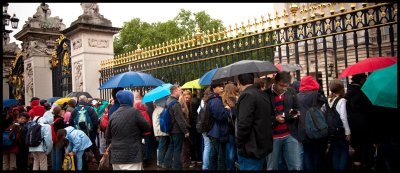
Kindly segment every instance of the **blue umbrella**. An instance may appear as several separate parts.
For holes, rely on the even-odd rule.
[[[205,85],[210,85],[213,77],[214,77],[215,73],[217,72],[218,68],[215,68],[207,72],[200,78],[199,83],[199,84],[204,86]]]
[[[173,84],[168,83],[166,84],[162,84],[162,85],[155,88],[149,92],[145,94],[142,100],[142,103],[145,103],[157,100],[166,96],[170,95],[170,89],[172,85]]]
[[[53,97],[48,99],[47,98],[47,102],[52,104],[53,103],[59,99],[63,97]]]
[[[10,107],[18,104],[19,103],[18,100],[14,99],[5,99],[7,100],[3,100],[3,108],[8,107]]]
[[[138,72],[131,71],[119,74],[112,77],[107,81],[101,85],[99,89],[108,89],[120,87],[124,88],[129,87],[153,86],[158,86],[162,85],[162,81],[156,78],[155,78],[150,74],[139,72]]]

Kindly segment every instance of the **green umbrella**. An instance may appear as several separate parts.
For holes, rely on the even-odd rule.
[[[397,108],[397,63],[395,64],[390,66],[386,68],[380,69],[373,72],[368,78],[364,84],[362,88],[362,90],[370,100],[373,105],[374,105],[393,108]]]

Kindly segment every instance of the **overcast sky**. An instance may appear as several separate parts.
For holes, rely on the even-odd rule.
[[[248,18],[253,22],[255,16],[259,22],[262,15],[266,17],[268,13],[274,14],[273,3],[98,3],[99,7],[99,11],[103,16],[111,21],[114,27],[122,27],[124,22],[129,21],[134,18],[139,18],[142,20],[150,23],[159,21],[162,22],[172,19],[177,15],[182,8],[194,12],[204,11],[211,16],[211,18],[223,20],[222,21],[225,26],[233,25],[234,26],[236,22],[240,25],[243,20],[247,25]],[[80,3],[48,3],[51,10],[51,17],[59,16],[63,21],[67,29],[83,12]],[[14,39],[14,34],[18,33],[29,17],[32,17],[40,3],[9,3],[8,13],[12,16],[15,13],[20,20],[18,28],[11,33],[11,42],[16,42],[19,46],[21,42]],[[11,25],[6,28],[11,30]]]

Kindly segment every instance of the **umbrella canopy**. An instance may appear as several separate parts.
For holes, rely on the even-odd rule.
[[[275,64],[275,67],[277,67],[279,71],[293,72],[294,71],[301,70],[302,68],[300,64]]]
[[[62,105],[72,99],[73,98],[69,98],[65,97],[67,98],[61,98],[55,101],[54,103],[60,105]]]
[[[344,69],[338,78],[342,78],[353,75],[362,73],[371,72],[375,70],[387,67],[396,63],[397,63],[397,57],[370,57],[372,58],[367,58],[363,60]]]
[[[195,80],[194,80],[187,82],[182,86],[180,87],[183,89],[200,89],[204,87],[200,86],[199,81],[201,79],[197,79]]]
[[[72,92],[68,94],[64,97],[77,97],[78,98],[82,95],[84,95],[88,98],[94,98],[87,92]]]
[[[199,83],[199,84],[204,86],[206,85],[210,85],[213,77],[214,77],[215,73],[217,72],[218,68],[215,68],[207,72],[200,78]]]
[[[164,83],[160,80],[154,77],[150,74],[139,72],[138,72],[131,71],[119,74],[112,77],[107,81],[101,85],[99,89],[108,89],[120,87],[124,88],[129,87],[153,86],[159,86],[163,84]]]
[[[393,65],[379,70],[374,71],[374,72],[369,76],[364,84],[361,89],[366,95],[369,99],[373,105],[381,106],[386,107],[397,108],[397,63]]]
[[[63,97],[53,97],[48,99],[47,98],[47,102],[51,104],[58,100],[59,99]]]
[[[142,103],[145,103],[154,101],[164,97],[170,95],[170,89],[172,85],[173,84],[168,83],[166,84],[162,84],[162,85],[157,87],[145,94],[142,100]]]
[[[3,108],[8,107],[10,107],[18,104],[19,103],[18,100],[14,99],[5,99],[7,100],[3,100]]]
[[[272,63],[267,61],[251,60],[243,60],[218,69],[213,78],[212,81],[216,82],[220,82],[233,79],[233,77],[241,74],[250,73],[254,73],[255,77],[268,74],[275,73],[279,71]]]

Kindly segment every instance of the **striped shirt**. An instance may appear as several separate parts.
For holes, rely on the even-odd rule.
[[[280,123],[274,127],[273,132],[273,138],[281,138],[285,137],[289,135],[289,131],[287,123],[286,122],[284,123]],[[274,99],[275,105],[275,112],[276,112],[275,116],[278,116],[283,114],[284,112],[284,94],[278,95],[274,92],[272,93],[275,93]]]

